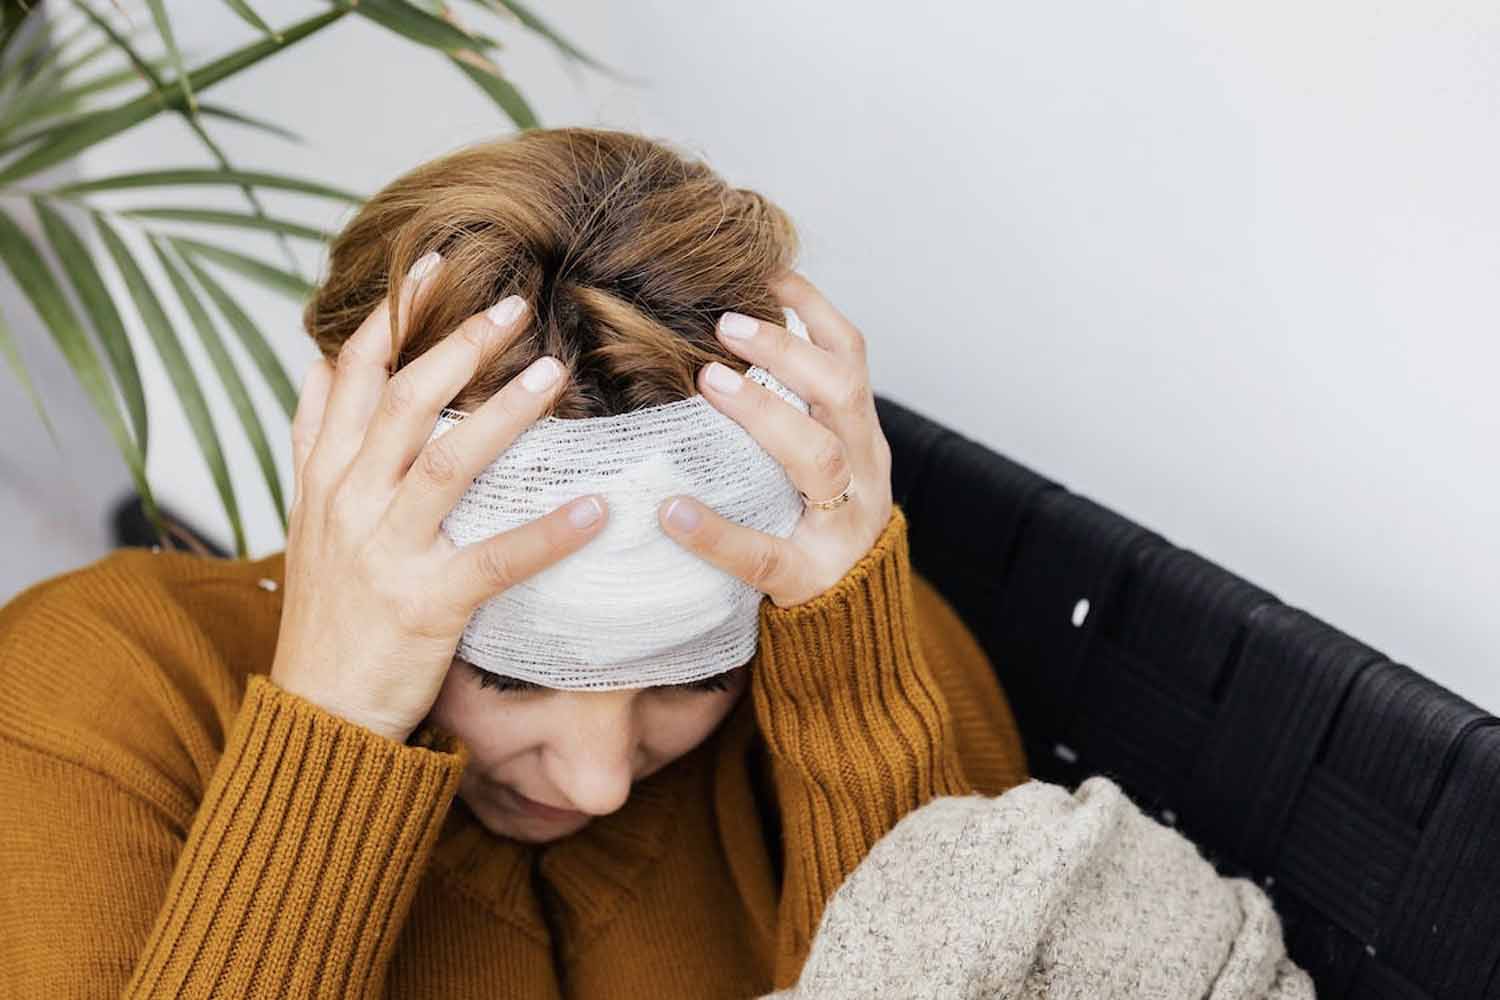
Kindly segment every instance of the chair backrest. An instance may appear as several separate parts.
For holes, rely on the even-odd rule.
[[[984,645],[1013,706],[1035,777],[1072,786],[1091,773],[1108,774],[1156,818],[1179,828],[1223,874],[1255,879],[1275,901],[1292,958],[1315,977],[1320,998],[1500,998],[1500,721],[1432,681],[1204,558],[889,399],[877,396],[877,409],[892,450],[895,498],[908,516],[913,567],[944,594]]]

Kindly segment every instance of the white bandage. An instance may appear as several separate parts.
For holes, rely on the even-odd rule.
[[[582,548],[482,604],[467,623],[456,654],[481,669],[552,688],[603,689],[686,683],[729,670],[750,660],[756,649],[761,592],[683,548],[661,530],[656,509],[670,494],[689,494],[732,522],[783,538],[791,534],[804,511],[803,499],[783,468],[745,429],[700,396],[615,416],[572,419],[546,417],[536,422],[479,475],[441,525],[455,545],[467,545],[538,518],[579,495],[599,492],[607,501],[606,525]],[[764,369],[752,366],[746,375],[806,413],[809,405]],[[445,433],[466,414],[444,408],[431,437]],[[789,330],[807,340],[807,328],[791,308],[783,307]]]

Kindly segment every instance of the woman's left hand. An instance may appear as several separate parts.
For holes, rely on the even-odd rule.
[[[836,497],[852,481],[850,501],[830,511],[807,507],[792,534],[784,539],[727,520],[693,497],[671,497],[657,511],[665,531],[688,550],[767,594],[779,608],[804,603],[831,588],[868,552],[892,518],[891,453],[876,414],[863,335],[805,277],[790,271],[771,287],[779,302],[793,308],[809,329],[811,343],[780,326],[727,312],[716,327],[720,341],[736,355],[767,370],[810,405],[806,415],[764,387],[715,361],[699,372],[700,391],[715,407],[742,425],[785,469],[796,487],[815,500]]]

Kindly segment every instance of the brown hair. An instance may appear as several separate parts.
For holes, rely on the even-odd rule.
[[[550,412],[564,418],[611,415],[691,397],[700,366],[717,359],[742,372],[749,366],[718,345],[713,328],[722,311],[733,310],[780,324],[785,322],[769,286],[775,277],[791,267],[799,247],[795,229],[785,212],[754,191],[732,187],[704,164],[684,157],[662,143],[625,132],[585,128],[536,129],[459,149],[414,168],[367,201],[331,244],[327,277],[304,307],[303,324],[325,357],[335,361],[340,347],[384,296],[395,310],[397,287],[411,264],[429,250],[439,250],[445,262],[421,308],[411,311],[408,336],[394,332],[392,372],[417,357],[469,317],[514,292],[527,298],[530,323],[449,405],[471,411],[543,353],[560,358],[573,374]]]

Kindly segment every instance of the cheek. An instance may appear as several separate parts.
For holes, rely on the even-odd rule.
[[[644,727],[652,756],[663,764],[692,751],[708,737],[734,708],[743,692],[739,694],[710,697],[687,697],[666,699],[648,709]]]

